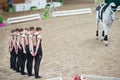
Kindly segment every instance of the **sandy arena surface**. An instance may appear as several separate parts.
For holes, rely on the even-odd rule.
[[[113,24],[111,30],[110,28],[109,37],[109,45],[107,48],[101,41],[101,35],[99,39],[100,40],[96,40],[95,33],[96,28],[95,27],[95,8],[94,4],[75,4],[69,5],[71,4],[66,4],[66,5],[57,9],[59,10],[76,9],[80,8],[89,7],[92,9],[93,13],[91,14],[80,15],[61,17],[51,18],[46,20],[42,20],[38,21],[38,20],[30,22],[15,24],[8,26],[0,28],[0,76],[0,80],[34,80],[34,77],[22,76],[14,71],[11,70],[9,66],[9,61],[10,55],[8,51],[8,36],[11,29],[15,29],[17,27],[21,27],[23,28],[31,26],[41,26],[43,30],[42,33],[43,43],[42,41],[43,51],[43,57],[42,62],[40,68],[40,73],[43,77],[39,80],[43,80],[54,77],[62,76],[63,80],[72,80],[73,75],[78,74],[87,74],[96,75],[107,76],[116,77],[120,78],[120,12],[117,12],[117,18],[115,22]],[[13,17],[23,15],[35,13],[42,13],[42,9],[41,11],[34,11],[14,13],[10,13],[10,14],[6,13],[2,13],[5,17],[5,19],[9,17]]]

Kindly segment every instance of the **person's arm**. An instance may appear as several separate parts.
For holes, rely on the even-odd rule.
[[[20,42],[20,35],[17,35],[17,47],[21,49]]]
[[[23,51],[24,54],[26,54],[25,45],[25,35],[22,35],[22,39],[21,39]]]
[[[11,52],[13,49],[13,38],[11,41]]]
[[[37,55],[38,50],[40,46],[41,36],[39,34],[37,37],[37,44],[35,52],[35,55]]]
[[[9,36],[9,43],[8,41],[9,47],[9,52],[11,52],[11,45],[12,47],[11,42],[11,36]]]
[[[15,50],[16,54],[18,54],[18,49],[16,37],[18,36],[14,35],[13,46]]]
[[[32,56],[34,56],[33,44],[32,35],[30,35],[29,38],[29,49]]]

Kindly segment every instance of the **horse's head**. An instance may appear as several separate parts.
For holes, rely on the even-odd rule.
[[[115,20],[115,13],[117,9],[118,6],[117,6],[113,1],[110,5],[111,12],[112,20]]]
[[[114,12],[116,12],[118,5],[117,5],[113,2],[109,5],[111,6],[111,10]]]

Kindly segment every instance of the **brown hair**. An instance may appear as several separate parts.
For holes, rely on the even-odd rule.
[[[36,27],[36,31],[41,31],[43,29],[40,27]]]
[[[11,33],[14,33],[15,31],[16,30],[11,30]]]
[[[29,30],[29,28],[25,28],[25,30]]]
[[[34,30],[34,27],[31,26],[29,29],[30,31]]]
[[[21,28],[20,27],[19,32],[22,32],[23,30],[23,28]]]
[[[16,28],[15,31],[19,31],[19,28]]]

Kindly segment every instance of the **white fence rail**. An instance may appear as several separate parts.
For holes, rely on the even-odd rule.
[[[56,78],[46,79],[47,80],[63,80],[62,77],[54,77]]]
[[[120,10],[120,6],[118,6],[117,10]]]
[[[74,15],[81,14],[85,14],[90,13],[91,15],[92,12],[90,8],[86,8],[84,9],[79,9],[73,10],[61,11],[57,11],[52,13],[52,17],[63,16]]]
[[[40,20],[41,19],[40,14],[34,14],[30,15],[22,16],[10,18],[7,19],[7,24],[9,25],[13,23],[17,23],[22,22],[33,20]]]

